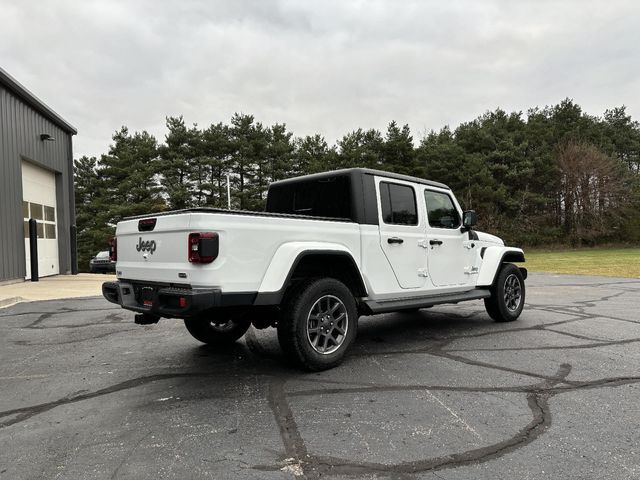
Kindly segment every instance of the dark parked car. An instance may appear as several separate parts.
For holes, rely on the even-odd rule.
[[[116,262],[110,259],[109,251],[101,251],[94,257],[90,261],[90,272],[94,273],[103,272],[101,273],[115,272],[115,268]]]

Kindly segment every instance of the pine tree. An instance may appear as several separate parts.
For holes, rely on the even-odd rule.
[[[185,124],[183,117],[166,117],[166,124],[168,131],[165,137],[165,144],[160,146],[158,150],[160,158],[159,167],[162,174],[161,181],[163,192],[167,196],[169,208],[174,209],[187,208],[195,203],[193,177],[201,174],[197,170],[197,143],[199,139],[199,132],[196,127],[188,128]]]
[[[109,153],[101,157],[97,171],[101,181],[101,199],[108,214],[108,222],[113,224],[125,217],[164,210],[165,206],[157,180],[159,165],[157,157],[157,142],[155,138],[145,131],[131,135],[126,127],[123,127],[112,136],[114,142],[109,149]]]
[[[292,133],[287,131],[285,124],[274,124],[268,131],[268,145],[266,150],[268,178],[269,183],[275,181],[287,178],[291,175],[294,169],[293,158],[295,147],[292,138]]]
[[[295,156],[293,172],[294,175],[303,175],[311,173],[315,173],[339,168],[338,161],[338,156],[335,148],[330,147],[322,135],[317,134],[295,139]]]
[[[202,140],[202,162],[206,171],[206,181],[202,183],[202,188],[205,192],[203,205],[224,208],[227,206],[226,192],[226,176],[230,169],[231,154],[233,149],[230,137],[229,127],[221,123],[213,124],[205,130],[201,132]]]
[[[416,172],[416,165],[414,157],[414,153],[413,138],[410,132],[409,125],[404,125],[401,129],[394,120],[388,126],[383,148],[383,157],[382,164],[384,168],[399,174],[414,175]]]
[[[367,168],[379,168],[383,167],[384,155],[384,140],[381,134],[378,130],[372,129],[366,131],[359,129],[345,135],[342,139],[338,141],[339,157],[339,164],[340,168],[360,167]]]
[[[96,158],[84,156],[74,161],[74,189],[76,209],[76,215],[78,266],[80,271],[89,271],[89,260],[99,252],[108,249],[109,241],[115,229],[107,223],[108,217],[105,213],[105,203],[100,201],[103,192],[102,183],[96,171],[97,162]]]
[[[268,167],[266,159],[265,160],[269,134],[266,129],[250,115],[236,113],[232,118],[230,130],[231,153],[229,168],[232,177],[231,181],[234,186],[234,205],[242,209],[253,209],[258,210],[262,209],[268,184]]]
[[[428,133],[415,149],[409,126],[391,122],[384,134],[374,129],[357,129],[345,135],[333,147],[319,134],[295,139],[284,124],[263,125],[251,115],[235,114],[229,124],[215,123],[204,129],[186,125],[183,117],[166,117],[166,140],[159,147],[154,137],[145,132],[131,134],[126,127],[116,132],[108,152],[99,159],[83,157],[74,162],[80,268],[86,268],[89,257],[104,249],[117,221],[126,216],[194,206],[226,207],[227,173],[231,176],[233,207],[258,210],[264,207],[266,190],[271,182],[293,176],[350,167],[369,167],[428,178],[449,184],[465,208],[477,209],[480,217],[480,228],[494,232],[511,242],[521,244],[567,243],[574,241],[607,241],[607,228],[616,228],[620,238],[640,240],[640,125],[628,115],[624,106],[605,111],[602,117],[589,115],[568,97],[558,104],[521,112],[489,111],[453,130],[447,127]],[[573,175],[572,165],[591,173],[589,179]],[[567,212],[578,212],[568,219]]]

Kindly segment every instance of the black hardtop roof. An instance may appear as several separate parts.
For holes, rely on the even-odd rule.
[[[325,178],[339,176],[347,176],[372,175],[422,184],[450,190],[448,186],[442,183],[437,182],[416,177],[379,170],[366,168],[349,168],[324,172],[295,177],[274,182],[270,185],[275,186],[286,185],[291,183],[295,183],[299,181],[314,180],[319,180]]]

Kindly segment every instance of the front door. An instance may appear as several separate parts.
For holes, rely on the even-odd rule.
[[[451,196],[447,192],[425,189],[423,200],[426,206],[428,223],[426,239],[428,248],[428,268],[433,284],[439,287],[445,287],[462,286],[468,283],[469,275],[465,270],[469,263],[469,254],[464,242],[468,237],[467,233],[461,231],[461,214]]]
[[[403,289],[414,289],[423,287],[427,278],[426,266],[426,252],[424,246],[424,222],[418,213],[417,192],[413,185],[406,182],[376,178],[378,192],[379,206],[380,244],[383,252],[393,271],[399,285]]]

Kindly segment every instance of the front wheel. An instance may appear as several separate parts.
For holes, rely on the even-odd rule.
[[[248,320],[242,319],[224,319],[222,320],[199,316],[197,317],[184,319],[185,326],[190,334],[196,339],[209,345],[220,346],[230,344],[236,341],[246,333],[252,323]]]
[[[512,264],[503,264],[491,289],[491,297],[484,300],[486,310],[490,317],[498,322],[508,322],[516,320],[520,315],[524,307],[525,297],[525,287],[524,278],[519,268]]]
[[[278,337],[282,350],[288,358],[298,365],[310,371],[320,371],[335,367],[341,363],[348,348],[356,336],[358,315],[355,300],[350,290],[340,281],[330,278],[305,281],[289,294],[278,322]]]

